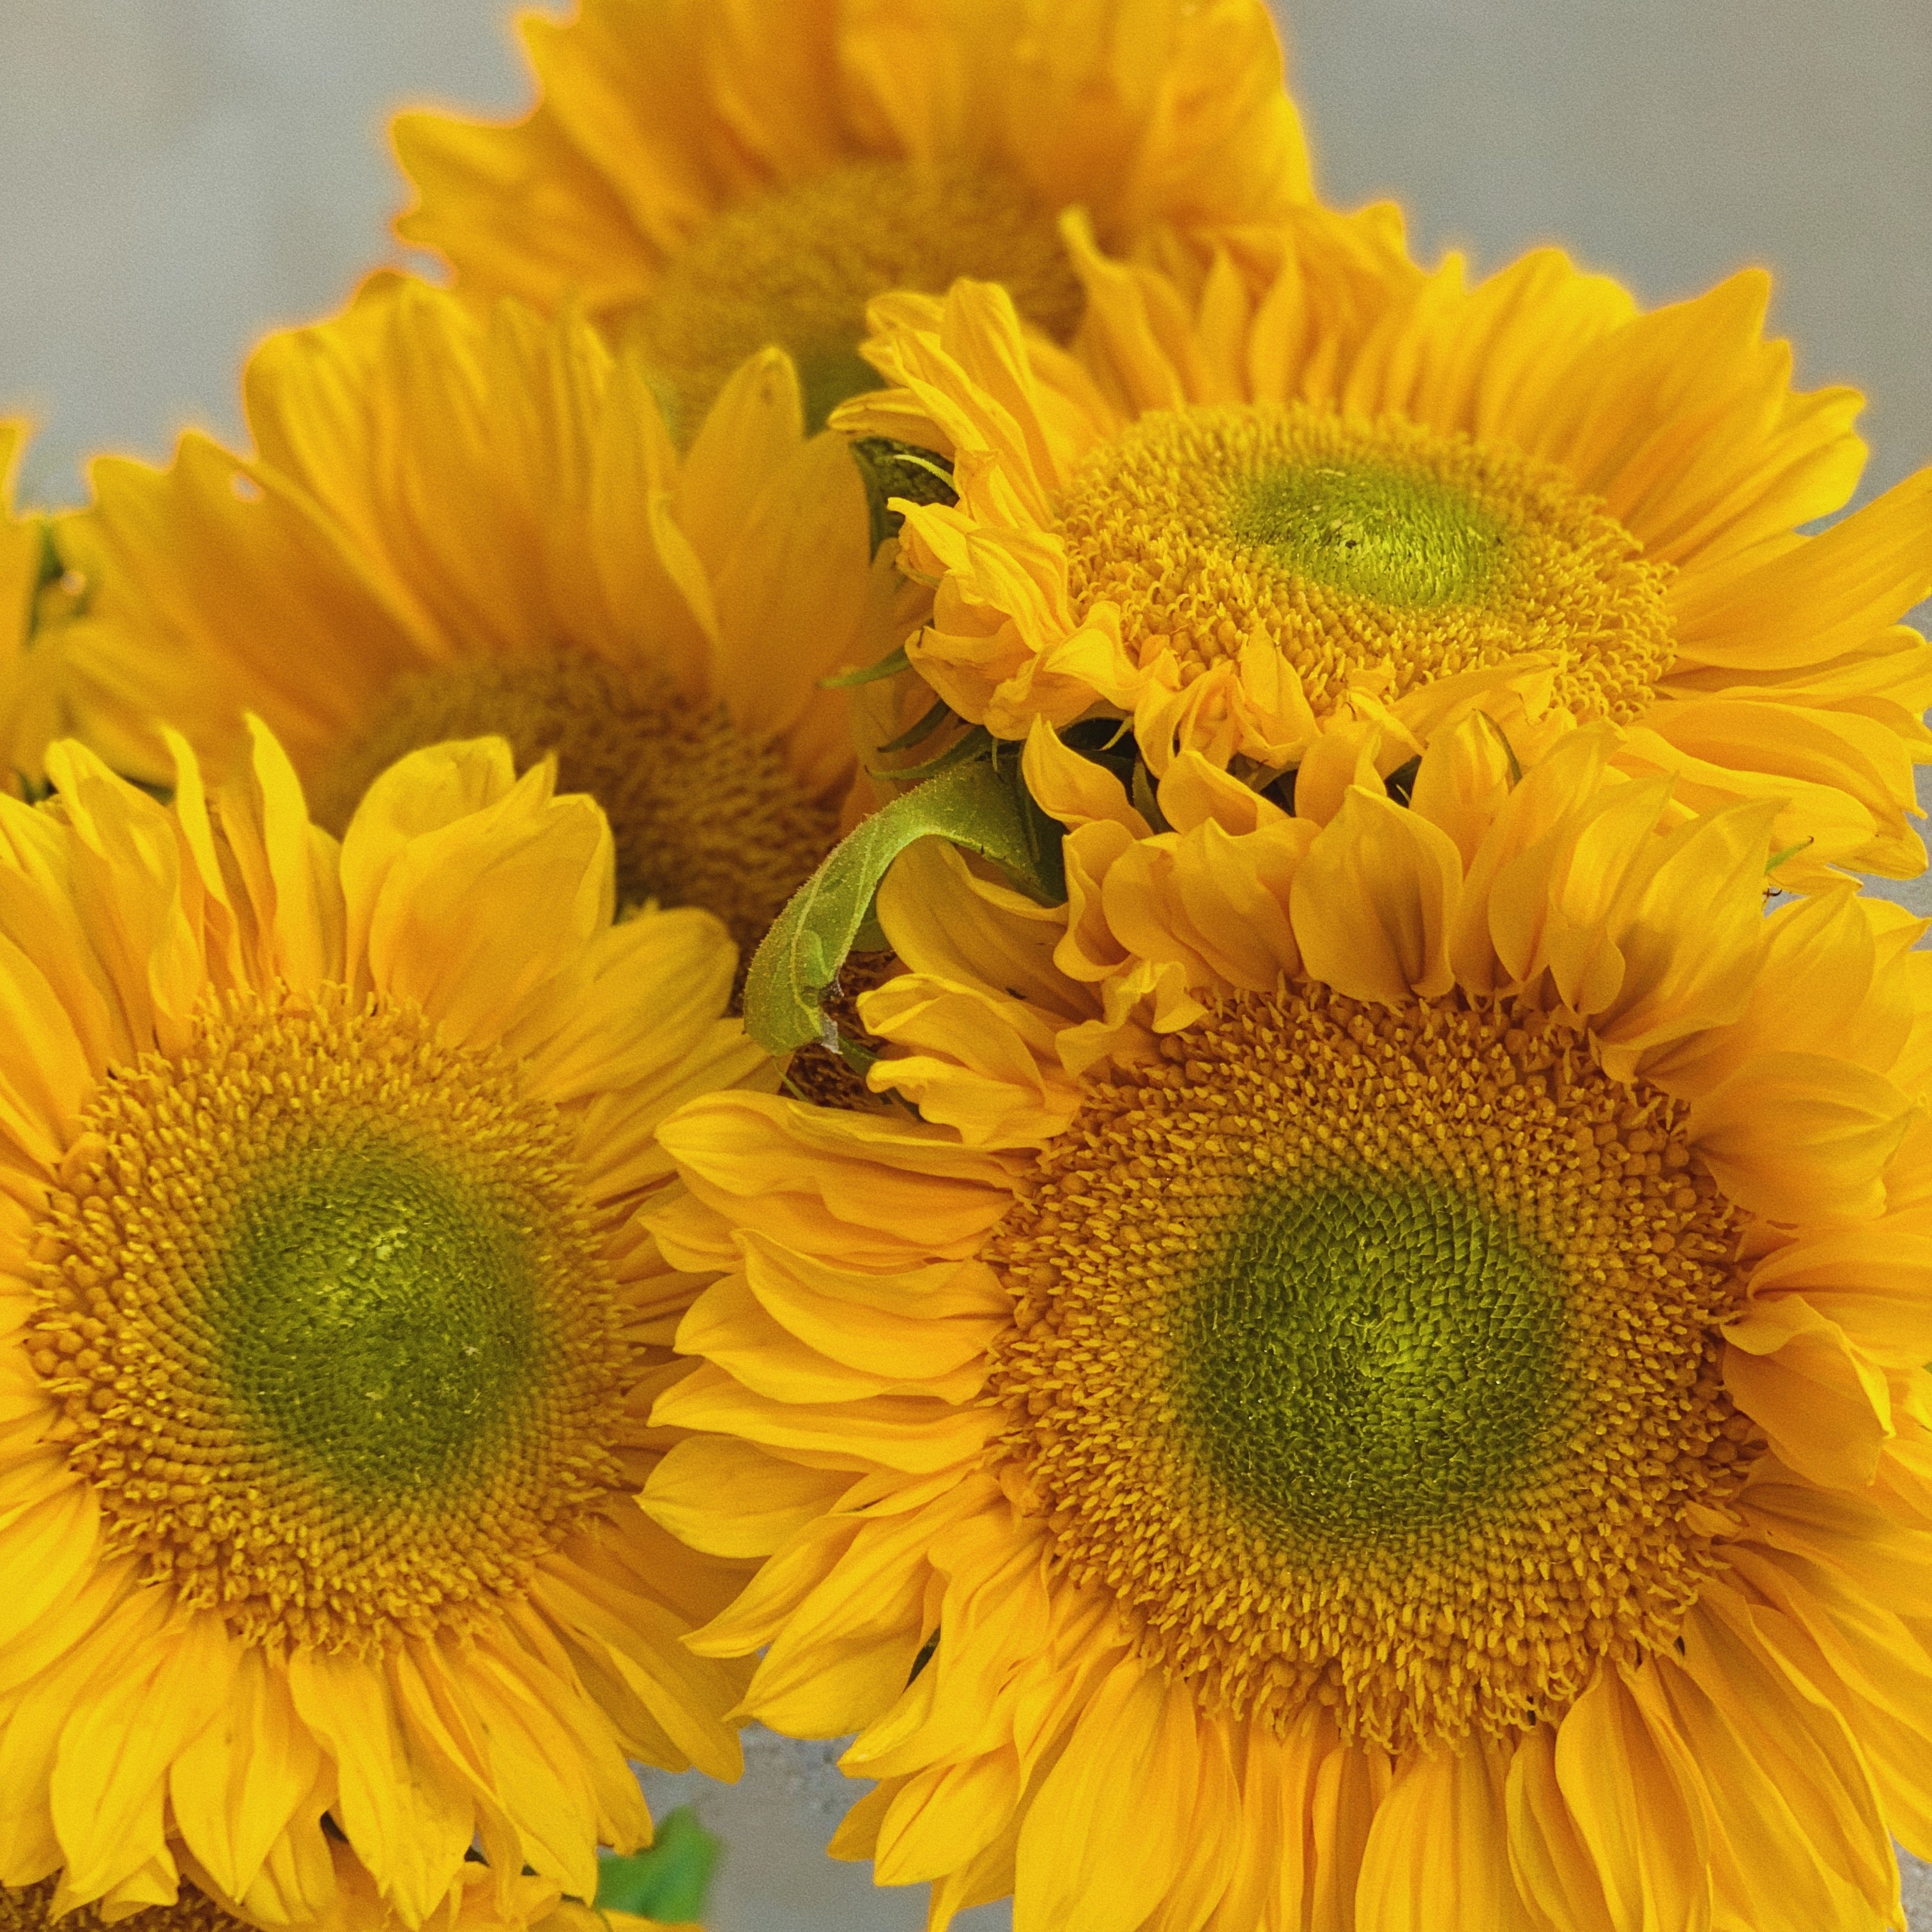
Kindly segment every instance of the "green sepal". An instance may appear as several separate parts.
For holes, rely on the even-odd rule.
[[[1420,761],[1419,754],[1406,761],[1389,773],[1383,781],[1385,791],[1393,802],[1406,808],[1410,805]]]
[[[1523,776],[1522,766],[1507,735],[1496,721],[1486,712],[1478,710],[1475,714],[1492,734],[1504,750],[1508,761],[1511,785],[1521,783]]]
[[[874,553],[886,540],[898,536],[903,522],[902,513],[891,506],[894,498],[920,505],[934,502],[950,505],[958,501],[950,462],[937,452],[886,438],[858,438],[850,448],[862,479],[868,503],[872,548]]]
[[[872,665],[848,672],[827,676],[818,680],[820,688],[828,689],[850,688],[888,679],[910,670],[910,664],[903,644]]]
[[[67,567],[56,547],[52,521],[42,520],[37,532],[39,539],[40,553],[34,589],[37,591],[63,577]]]
[[[944,750],[928,761],[905,767],[867,767],[869,776],[901,782],[921,782],[967,763],[983,760],[992,755],[997,758],[997,744],[983,726],[976,725]]]
[[[1765,871],[1767,874],[1774,872],[1807,848],[1814,841],[1808,837],[1796,844],[1783,849],[1772,856],[1766,862]]]
[[[718,1840],[699,1824],[694,1812],[688,1807],[672,1811],[658,1822],[655,1843],[645,1852],[632,1856],[602,1858],[595,1905],[598,1910],[622,1912],[663,1922],[691,1922],[700,1918],[710,1883],[722,1849]]]
[[[880,753],[890,753],[914,748],[933,734],[953,714],[946,700],[940,698],[914,724],[878,748]]]
[[[790,901],[761,943],[750,965],[743,998],[746,1030],[767,1052],[778,1054],[814,1040],[843,1054],[844,1044],[821,1004],[848,953],[868,932],[874,895],[894,860],[919,838],[935,836],[993,862],[1020,888],[1045,904],[1058,904],[1066,897],[1060,844],[1064,831],[1026,794],[1016,755],[1001,770],[996,760],[982,758],[944,771],[886,803],[840,843]]]

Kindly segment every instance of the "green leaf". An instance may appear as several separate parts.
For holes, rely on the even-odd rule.
[[[701,1916],[708,1888],[721,1851],[719,1841],[702,1828],[690,1808],[680,1808],[658,1821],[656,1841],[648,1850],[634,1856],[601,1858],[595,1905],[598,1910],[622,1912],[664,1922],[694,1922]]]
[[[838,846],[791,900],[760,944],[749,969],[743,1000],[746,1031],[768,1052],[778,1054],[814,1040],[841,1052],[843,1042],[822,1010],[823,996],[868,923],[874,895],[895,858],[921,838],[935,836],[994,862],[1022,889],[1048,904],[1063,902],[1066,893],[1060,848],[1063,831],[1026,794],[1015,755],[1004,770],[986,758],[943,772],[884,805]]]

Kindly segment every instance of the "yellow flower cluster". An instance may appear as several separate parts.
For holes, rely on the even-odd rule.
[[[634,1762],[734,1777],[740,1723],[830,1738],[866,1790],[831,1849],[932,1893],[931,1926],[1009,1893],[1030,1932],[1873,1932],[1901,1923],[1892,1845],[1932,1840],[1932,951],[1856,874],[1915,875],[1932,651],[1898,620],[1932,589],[1932,470],[1836,522],[1862,464],[1851,392],[1798,392],[1754,272],[1658,312],[1545,249],[1480,282],[1410,260],[1396,212],[1317,201],[1262,0],[590,0],[525,27],[540,104],[510,126],[406,114],[394,135],[418,199],[398,229],[446,258],[449,285],[377,273],[338,315],[265,341],[246,368],[247,448],[188,434],[165,469],[104,455],[84,510],[0,521],[0,1926],[474,1932],[688,1918],[703,1884],[658,1865]]]

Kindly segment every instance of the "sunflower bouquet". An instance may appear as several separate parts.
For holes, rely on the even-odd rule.
[[[1796,391],[1756,273],[1657,312],[1545,249],[1480,282],[1411,260],[1396,212],[1320,203],[1261,0],[584,0],[574,19],[524,23],[540,105],[512,126],[405,114],[394,140],[448,285],[379,272],[339,315],[266,341],[246,368],[247,448],[188,434],[165,469],[104,457],[82,511],[0,515],[0,1928],[557,1932],[693,1918],[710,1851],[687,1822],[653,1836],[634,1766],[736,1776],[742,1722],[845,1745],[856,1800],[830,1850],[930,1893],[929,1928],[1010,1894],[1021,1932],[1816,1932],[1903,1926],[1893,1845],[1932,1843],[1932,952],[1856,875],[1914,876],[1932,652],[1900,619],[1932,590],[1932,470],[1834,522],[1861,472],[1854,392]]]

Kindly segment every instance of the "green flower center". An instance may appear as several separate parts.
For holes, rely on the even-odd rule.
[[[539,1298],[544,1270],[539,1234],[508,1199],[418,1148],[375,1138],[356,1144],[321,1144],[252,1174],[230,1240],[208,1283],[222,1374],[235,1404],[292,1468],[305,1468],[338,1494],[380,1509],[474,1480],[530,1431],[553,1360]]]
[[[1284,573],[1394,607],[1419,610],[1478,601],[1504,562],[1508,538],[1502,518],[1463,490],[1436,476],[1364,463],[1342,467],[1269,466],[1237,480],[1230,492],[1226,528],[1233,545],[1262,550]]]
[[[1224,1248],[1204,1263],[1177,1349],[1183,1416],[1198,1455],[1251,1520],[1277,1534],[1358,1541],[1460,1524],[1512,1489],[1536,1458],[1556,1400],[1567,1351],[1562,1273],[1504,1216],[1463,1191],[1414,1177],[1402,1182],[1339,1181],[1310,1188],[1268,1186],[1232,1222]]]

